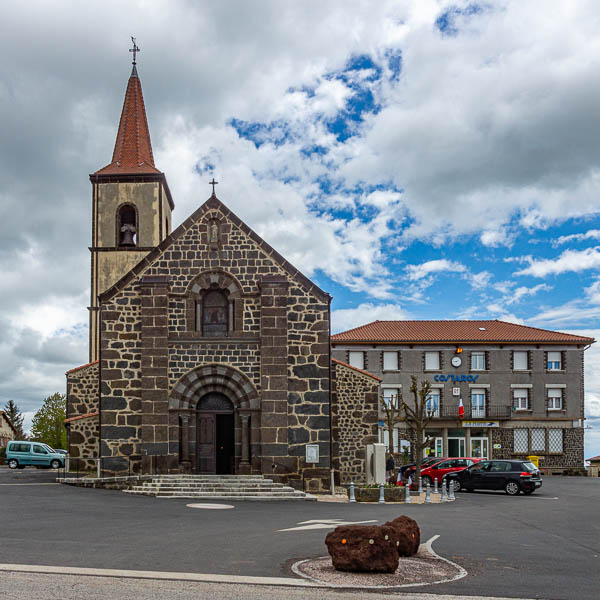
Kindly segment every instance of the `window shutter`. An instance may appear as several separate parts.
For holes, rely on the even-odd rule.
[[[547,370],[548,370],[548,361],[549,357],[548,356],[548,352],[546,351],[544,351],[544,369]]]
[[[561,354],[561,370],[566,371],[566,357],[567,355],[566,351],[562,351]]]
[[[484,356],[485,365],[484,366],[485,370],[490,370],[490,365],[489,358],[490,354],[489,351],[485,351]]]
[[[532,410],[532,393],[531,388],[526,388],[527,396],[527,406],[526,410]]]
[[[514,351],[512,351],[510,355],[510,370],[513,371],[514,369]]]
[[[528,370],[532,370],[532,352],[528,350],[526,355],[527,357],[527,368]]]

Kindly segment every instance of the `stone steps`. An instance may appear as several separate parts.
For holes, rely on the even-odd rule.
[[[159,475],[122,491],[131,495],[140,495],[167,498],[186,498],[212,500],[316,500],[316,498],[289,486],[266,479],[262,476],[250,475],[245,476],[225,475]]]

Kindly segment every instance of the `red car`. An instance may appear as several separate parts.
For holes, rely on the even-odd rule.
[[[421,470],[421,475],[424,487],[425,486],[430,483],[431,485],[436,478],[439,484],[442,480],[448,473],[452,473],[460,471],[482,460],[481,458],[465,457],[456,457],[442,460],[427,467]]]

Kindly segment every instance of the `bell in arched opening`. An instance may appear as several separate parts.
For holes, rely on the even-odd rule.
[[[119,212],[119,246],[136,246],[136,232],[137,234],[136,212],[133,206],[129,205],[123,205]]]

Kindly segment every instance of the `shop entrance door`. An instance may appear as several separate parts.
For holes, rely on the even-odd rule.
[[[479,438],[471,438],[471,456],[475,458],[489,459],[489,441],[487,437],[481,437]]]
[[[466,456],[465,451],[465,437],[448,437],[448,458],[457,457],[462,457]]]

